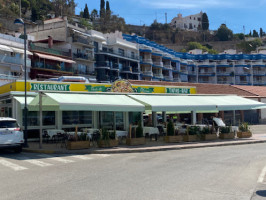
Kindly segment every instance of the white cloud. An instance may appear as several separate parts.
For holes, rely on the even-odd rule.
[[[251,2],[244,0],[169,0],[165,1],[159,0],[136,0],[140,3],[151,8],[158,9],[190,9],[195,8],[199,9],[204,10],[208,8],[232,8],[249,7],[255,4]],[[260,3],[265,3],[265,0],[261,0]]]

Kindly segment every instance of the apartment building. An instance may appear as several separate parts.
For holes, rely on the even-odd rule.
[[[0,85],[13,81],[17,79],[24,79],[24,39],[12,36],[13,35],[0,34]],[[26,62],[27,70],[27,78],[29,78],[30,69],[31,65],[31,60],[27,57],[32,54],[27,50],[27,56]]]
[[[124,39],[140,44],[141,66],[141,80],[158,81],[158,80],[176,82],[204,83],[215,84],[249,85],[260,86],[266,85],[266,73],[265,69],[266,63],[266,54],[236,54],[236,51],[229,50],[217,55],[203,54],[201,50],[196,50],[185,53],[175,52],[163,46],[150,41],[142,37],[134,35],[129,35],[123,34]],[[163,66],[162,67],[162,72],[160,78],[152,75],[155,73],[161,73],[152,68],[158,67],[158,61],[161,62],[159,66]],[[161,52],[160,54],[156,54],[156,56],[152,56],[156,52]]]
[[[98,82],[113,82],[118,79],[126,79],[139,80],[140,78],[139,55],[139,51],[138,47],[136,43],[132,43],[127,41],[122,38],[122,32],[116,32],[102,35],[103,40],[100,42],[95,42],[95,46],[98,48],[95,48],[95,59],[96,61],[95,66],[97,77],[96,77]]]

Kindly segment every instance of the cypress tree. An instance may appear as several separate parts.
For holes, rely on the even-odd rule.
[[[89,19],[89,11],[86,3],[85,6],[83,14],[83,18]]]
[[[202,18],[202,30],[208,30],[209,28],[209,22],[208,17],[206,13],[203,13]]]
[[[101,0],[100,5],[100,16],[101,18],[105,16],[105,0]]]

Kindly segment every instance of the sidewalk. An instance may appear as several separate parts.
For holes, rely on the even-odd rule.
[[[68,150],[64,148],[66,147],[61,147],[61,144],[48,143],[43,143],[42,149],[39,149],[39,143],[35,142],[29,142],[29,148],[24,148],[23,151],[26,152],[44,153],[49,154],[103,154],[126,153],[130,153],[151,152],[156,151],[177,150],[186,149],[201,148],[210,147],[225,146],[240,145],[249,144],[262,143],[266,143],[266,134],[253,134],[252,138],[243,139],[239,139],[223,140],[219,139],[214,141],[205,141],[193,142],[171,143],[167,143],[163,142],[161,137],[158,141],[152,141],[146,140],[146,145],[134,146],[129,146],[122,144],[117,147],[111,148],[103,148],[91,147],[90,149],[76,150]]]

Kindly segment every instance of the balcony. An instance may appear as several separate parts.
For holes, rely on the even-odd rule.
[[[61,65],[59,69],[58,65],[54,64],[55,65],[45,63],[43,62],[34,62],[32,67],[34,68],[45,69],[60,71],[65,72],[72,72],[73,74],[74,70],[72,67],[62,67]]]
[[[225,76],[233,76],[234,72],[232,71],[223,71],[217,70],[217,76],[222,76],[220,75]]]
[[[174,77],[173,80],[173,82],[181,82],[181,79],[178,77]]]
[[[153,62],[153,67],[158,68],[163,68],[163,63],[161,62]]]
[[[217,84],[232,84],[232,81],[226,80],[217,80]]]
[[[118,56],[131,59],[138,60],[139,60],[139,56],[130,54],[131,53],[127,53],[115,51],[113,49],[103,48],[103,49],[98,51],[97,53],[99,54],[100,53],[106,53],[106,54]]]
[[[0,63],[8,64],[12,64],[23,65],[24,67],[24,59],[20,58],[14,57],[9,56],[0,54]],[[31,60],[27,58],[26,60],[26,64],[28,67],[31,66]]]
[[[238,82],[237,80],[235,84],[240,85],[251,85],[250,81],[244,81],[246,80],[240,81],[238,79]]]
[[[167,69],[172,69],[172,68],[171,64],[164,64],[163,67]]]
[[[123,66],[121,70],[122,73],[132,73],[132,68],[129,66]]]
[[[93,41],[92,41],[89,39],[87,39],[84,37],[79,36],[75,35],[73,39],[73,43],[77,43],[82,45],[86,45],[91,47],[94,48],[94,46]]]
[[[182,69],[179,71],[183,74],[188,74],[188,70],[186,69]]]
[[[215,72],[210,70],[206,71],[208,70],[200,70],[198,74],[200,77],[200,75],[209,76],[215,76]]]
[[[141,62],[141,64],[153,64],[153,63],[152,59],[143,59],[139,62]]]
[[[12,81],[13,80],[23,79],[23,77],[19,76],[15,76],[3,74],[0,74],[0,79],[8,80]]]
[[[44,47],[35,45],[36,44],[31,43],[30,45],[30,49],[31,51],[35,51],[47,53],[53,55],[57,55],[62,56],[71,57],[71,56],[70,52],[62,51],[56,49]]]
[[[157,73],[153,73],[153,76],[158,79],[161,79],[165,77],[161,74]]]
[[[189,75],[197,75],[196,71],[190,71],[189,69],[188,74]]]
[[[254,70],[253,68],[253,75],[262,76],[266,75],[265,74],[265,70]]]
[[[141,73],[145,76],[153,77],[153,72],[151,71],[144,71]]]
[[[173,81],[173,77],[171,76],[164,76],[164,79],[167,81]]]
[[[92,54],[80,53],[73,53],[73,58],[76,59],[84,60],[88,61],[92,61],[94,58]]]
[[[262,80],[254,80],[253,83],[253,85],[265,85],[266,83],[266,81]]]
[[[132,67],[132,74],[139,74],[140,72],[140,71],[139,67]]]

